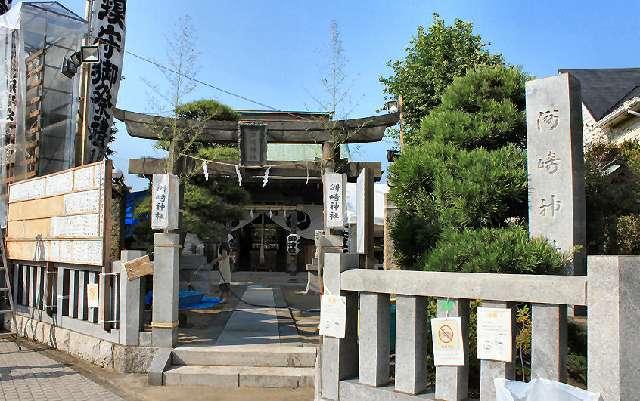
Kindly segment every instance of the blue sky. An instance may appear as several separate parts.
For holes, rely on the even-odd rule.
[[[505,0],[370,0],[364,1],[324,0],[320,1],[198,0],[128,0],[126,49],[162,62],[166,59],[165,37],[172,32],[176,18],[186,14],[191,16],[199,38],[197,46],[201,53],[199,79],[280,109],[293,110],[318,109],[311,97],[324,95],[320,85],[327,51],[330,21],[337,21],[348,61],[346,70],[354,107],[350,117],[359,117],[374,114],[384,101],[383,89],[377,77],[390,74],[385,62],[404,56],[404,49],[419,25],[428,25],[436,11],[449,23],[457,17],[474,23],[476,30],[490,44],[490,49],[503,54],[508,62],[522,66],[525,71],[539,77],[555,74],[558,68],[640,67],[638,48],[640,41],[640,0],[581,1],[577,0],[554,1],[548,0],[523,1]],[[126,55],[123,81],[118,101],[119,108],[142,112],[153,110],[150,91],[142,81],[143,77],[161,86],[165,84],[155,67]],[[116,166],[126,172],[128,158],[157,154],[150,141],[130,138],[123,126],[119,126],[115,159]],[[254,105],[205,87],[200,87],[191,95],[195,98],[215,98],[237,109],[256,109]],[[388,142],[361,146],[353,156],[359,160],[384,160]],[[82,16],[84,12],[84,0],[60,0],[64,4]],[[138,189],[146,182],[130,175],[128,183]]]

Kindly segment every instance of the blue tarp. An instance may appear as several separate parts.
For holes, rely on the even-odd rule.
[[[222,300],[221,298],[213,297],[209,297],[197,291],[180,290],[179,293],[179,310],[207,309],[218,305]],[[148,291],[145,295],[144,301],[146,305],[152,305],[153,298],[152,291]]]
[[[124,234],[125,238],[132,237],[133,233],[134,226],[144,219],[136,218],[134,213],[135,209],[140,202],[149,194],[149,190],[144,190],[135,192],[127,193],[125,197],[125,212],[124,225],[125,223]]]

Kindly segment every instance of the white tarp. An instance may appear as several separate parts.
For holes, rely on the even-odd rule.
[[[496,401],[597,401],[601,400],[600,395],[595,393],[590,392],[562,383],[545,379],[535,379],[528,383],[507,380],[502,378],[495,378],[494,382],[496,389]]]

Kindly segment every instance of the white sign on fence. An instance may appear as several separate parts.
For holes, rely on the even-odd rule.
[[[330,173],[324,175],[324,180],[323,184],[324,188],[324,198],[325,228],[343,228],[345,220],[346,182],[346,177],[342,174]]]
[[[179,227],[179,181],[177,176],[170,174],[153,174],[152,194],[151,217],[151,227],[155,230],[177,230]]]
[[[509,308],[499,308],[477,307],[477,358],[482,359],[509,362],[512,362],[512,310]]]
[[[462,332],[461,317],[446,317],[444,318],[435,318],[431,319],[433,345],[434,361],[434,366],[464,366],[465,360]]]
[[[90,308],[99,308],[99,287],[97,283],[91,283],[86,285],[87,302],[87,306]]]
[[[331,295],[323,295],[321,298],[321,316],[319,328],[320,335],[338,338],[345,338],[346,320],[346,297]]]

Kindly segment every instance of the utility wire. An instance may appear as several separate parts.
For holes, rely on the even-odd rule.
[[[196,83],[226,94],[256,105],[266,108],[272,111],[284,113],[300,120],[307,121],[317,122],[317,119],[310,119],[269,105],[264,103],[233,92],[222,88],[214,84],[209,83],[184,73],[179,72],[172,68],[162,64],[147,57],[137,54],[130,50],[124,49],[124,52],[140,60],[155,66],[156,68],[167,71],[192,81]],[[101,38],[93,36],[90,39],[94,39],[96,43],[107,43],[121,51],[123,51],[121,47],[108,42]]]
[[[316,120],[308,119],[296,114],[282,110],[264,103],[230,91],[213,84],[201,80],[192,76],[182,73],[160,63],[146,57],[137,54],[129,50],[125,50],[126,53],[140,60],[153,65],[159,69],[167,71],[187,79],[204,86],[211,88],[215,90],[240,99],[245,101],[268,109],[272,111],[281,112],[302,120],[311,121],[318,121]]]

